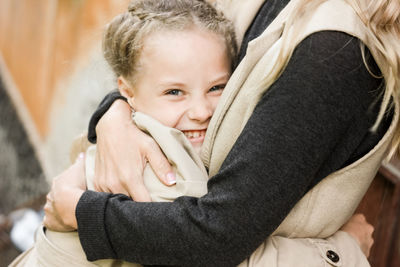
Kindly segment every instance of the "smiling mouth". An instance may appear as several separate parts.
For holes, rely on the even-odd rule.
[[[190,130],[186,131],[182,131],[186,137],[187,137],[189,141],[193,143],[198,142],[203,142],[206,132],[206,130]]]

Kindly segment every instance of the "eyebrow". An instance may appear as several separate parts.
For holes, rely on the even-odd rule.
[[[164,79],[166,80],[161,81],[159,85],[165,87],[175,87],[173,86],[179,87],[183,87],[188,86],[184,83],[183,83],[172,80]],[[229,80],[230,74],[231,73],[223,73],[222,75],[216,76],[217,77],[209,81],[209,84],[213,84],[218,82],[222,80]]]
[[[221,80],[229,80],[230,75],[229,73],[225,73],[222,75],[216,77],[218,78],[216,78],[209,82],[211,83],[215,83]]]
[[[166,81],[163,81],[159,84],[162,86],[169,86],[184,87],[186,86],[186,84],[178,82],[165,80]]]

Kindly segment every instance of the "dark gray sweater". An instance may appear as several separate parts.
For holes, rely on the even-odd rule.
[[[208,194],[201,198],[182,197],[171,203],[138,203],[125,196],[86,191],[79,201],[76,211],[80,239],[89,260],[115,258],[152,265],[207,266],[235,266],[248,256],[272,233],[299,199],[311,188],[330,173],[341,168],[365,155],[378,141],[387,129],[389,118],[384,121],[376,134],[369,131],[375,120],[379,109],[379,94],[383,81],[372,77],[364,66],[358,39],[339,32],[327,31],[313,34],[299,44],[282,76],[274,83],[258,104],[247,124],[222,166],[218,174],[211,178],[208,184]],[[284,5],[282,1],[266,1],[245,36],[242,48],[264,30]],[[100,118],[112,101],[111,96],[95,115]],[[367,60],[374,73],[380,72],[367,50]],[[90,123],[93,136],[95,120]],[[241,49],[240,58],[244,55],[246,49]]]

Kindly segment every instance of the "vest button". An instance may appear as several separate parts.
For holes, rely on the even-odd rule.
[[[327,258],[331,260],[332,262],[336,263],[340,260],[339,255],[335,252],[331,250],[328,250],[326,253]]]

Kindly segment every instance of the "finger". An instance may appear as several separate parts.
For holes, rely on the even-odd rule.
[[[372,235],[374,231],[374,226],[366,222],[366,230],[369,235],[372,236]]]
[[[44,218],[43,223],[46,228],[53,231],[62,232],[69,232],[75,230],[62,224],[56,220],[54,219],[50,219],[53,217],[49,216],[46,216],[45,214]]]
[[[96,173],[95,176],[93,180],[93,184],[94,190],[98,191],[99,192],[103,192],[117,194],[123,194],[129,196],[131,196],[130,195],[127,189],[126,189],[122,186],[121,185],[118,180],[112,179],[107,180],[102,176],[100,176],[104,178],[96,178]],[[112,177],[111,174],[110,177]]]
[[[151,142],[146,149],[145,154],[146,152],[146,158],[151,166],[156,175],[160,180],[163,183],[168,186],[176,184],[176,177],[172,169],[172,167],[159,147],[152,139]]]
[[[93,182],[93,187],[95,188],[90,190],[96,190],[94,191],[100,192],[111,193],[111,192],[104,184],[106,183],[102,183],[100,179],[101,178],[95,178]]]
[[[84,173],[85,169],[85,153],[81,152],[78,156],[74,164],[72,165],[75,166],[80,173]]]
[[[121,194],[129,195],[127,190],[125,190],[125,188],[120,185],[119,180],[113,179],[106,179],[106,177],[102,174],[106,173],[104,169],[100,172],[95,171],[93,179],[93,184],[94,190],[98,191],[99,192],[103,192],[116,194],[120,193]],[[110,174],[106,174],[106,176],[110,177],[114,177],[115,175]]]
[[[98,152],[100,151],[96,151],[95,158],[94,174],[93,181],[94,190],[100,192],[105,192],[107,191],[103,191],[102,185],[104,180],[104,176],[103,175],[105,172],[105,162],[102,161],[99,153]]]
[[[48,227],[48,228],[52,226],[51,220],[53,212],[53,207],[51,203],[50,202],[46,202],[43,209],[44,209],[45,215],[43,219],[43,222],[44,226]]]
[[[47,227],[47,222],[48,220],[46,215],[44,215],[43,220],[43,222],[42,222],[45,227]]]
[[[99,184],[98,189],[95,189],[99,192],[112,193],[110,189],[106,186],[102,185],[100,185]]]
[[[361,213],[356,213],[358,214],[353,215],[355,220],[359,222],[366,223],[367,220],[366,219],[365,215]]]
[[[93,183],[94,190],[99,192],[114,193],[127,193],[127,190],[117,190],[122,188],[109,183],[116,182],[116,177],[121,178],[118,174],[119,173],[115,168],[114,164],[109,164],[108,165],[109,161],[103,158],[99,148],[96,152],[95,159]]]
[[[104,177],[103,179],[99,178],[95,178],[97,179],[93,181],[93,186],[95,191],[100,192],[110,193],[112,192],[110,188],[108,186],[107,181],[104,180]]]
[[[369,257],[371,250],[372,247],[374,243],[374,240],[372,238],[368,241],[370,242],[367,244],[365,249],[363,250],[365,250],[365,254],[367,258]]]
[[[85,167],[85,153],[81,152],[78,156],[74,164],[70,166],[69,174],[70,178],[68,180],[68,184],[72,185],[79,188],[83,190],[86,190],[87,186],[86,182]]]
[[[53,198],[51,192],[49,192],[46,196],[46,201],[51,203],[53,200]]]
[[[120,181],[114,179],[112,180],[108,180],[107,187],[108,191],[114,194],[123,194],[129,196],[131,196],[130,195],[127,189],[125,189],[124,185],[120,183]]]
[[[147,188],[143,185],[145,184],[136,184],[133,188],[129,188],[128,192],[129,196],[131,196],[132,199],[138,202],[151,202],[151,198],[149,192],[148,194]]]
[[[53,208],[51,202],[47,201],[46,202],[43,209],[44,209],[45,214],[51,214],[53,212]]]
[[[46,215],[45,214],[43,220],[43,224],[47,229],[54,230],[55,230],[56,226],[55,228],[54,223],[52,223],[52,219],[51,221],[50,216]]]

